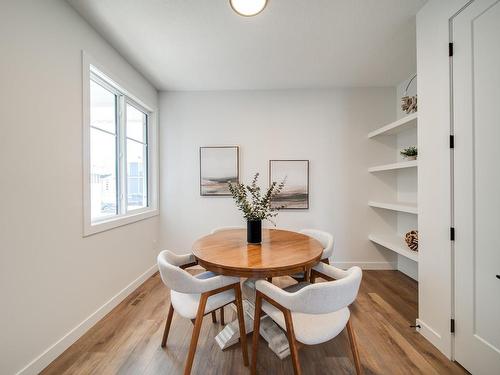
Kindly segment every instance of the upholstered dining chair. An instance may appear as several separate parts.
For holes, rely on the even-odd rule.
[[[184,254],[182,255],[183,261],[188,262],[179,266],[182,269],[186,269],[198,265],[198,263],[193,254]],[[222,306],[219,310],[220,313],[221,323],[223,325],[225,324],[224,317],[224,310]],[[213,323],[217,323],[216,312],[215,310],[211,312],[212,320]],[[174,256],[178,256],[174,253],[170,253]]]
[[[358,267],[353,267],[345,271],[321,262],[312,268],[312,281],[318,276],[329,281],[315,284],[307,283],[295,284],[285,289],[281,289],[275,285],[264,280],[257,280],[256,285],[256,292],[252,360],[251,368],[252,374],[256,373],[257,358],[261,312],[262,310],[282,328],[286,330],[295,374],[302,374],[298,355],[297,342],[307,345],[316,345],[330,340],[337,336],[346,326],[357,375],[361,374],[361,364],[350,317],[349,305],[356,299],[362,276],[362,270]]]
[[[202,323],[203,317],[228,304],[235,303],[237,310],[239,324],[241,345],[244,365],[248,367],[248,358],[245,327],[243,313],[241,288],[239,278],[216,275],[211,272],[204,272],[195,276],[182,269],[183,265],[192,263],[194,258],[192,254],[177,255],[165,249],[158,256],[157,261],[162,281],[170,289],[171,301],[166,322],[161,346],[165,348],[174,312],[175,311],[183,317],[193,321],[194,327],[184,373],[190,375]]]
[[[219,227],[212,230],[211,234],[213,234],[224,231],[228,230],[241,229],[245,229],[244,227],[238,226],[227,226],[225,227]]]
[[[329,264],[329,258],[333,255],[334,241],[334,237],[329,233],[324,231],[313,229],[303,229],[298,232],[306,235],[311,237],[319,241],[323,248],[323,252],[321,256],[321,261],[324,263]],[[299,282],[308,280],[304,272],[299,272],[290,276]]]
[[[211,231],[211,234],[213,234],[224,231],[238,229],[245,229],[245,228],[237,226],[226,226],[224,227],[220,227],[216,228]],[[225,325],[224,318],[224,308],[220,308],[220,312],[221,324]],[[216,319],[215,314],[215,312],[213,312],[212,317],[213,322],[215,323]]]
[[[321,257],[321,261],[325,263],[329,264],[329,258],[333,255],[334,241],[334,237],[329,233],[324,231],[313,229],[303,229],[298,232],[307,235],[317,240],[322,244],[323,248],[323,252]]]

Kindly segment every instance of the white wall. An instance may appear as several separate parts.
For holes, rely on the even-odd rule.
[[[429,0],[417,15],[417,63],[419,108],[418,143],[420,147],[419,154],[418,187],[419,211],[419,322],[422,327],[421,333],[446,355],[452,358],[452,337],[450,333],[450,319],[452,315],[453,298],[451,245],[449,234],[451,224],[450,183],[450,154],[449,145],[450,123],[450,92],[448,46],[449,38],[449,18],[468,2],[464,0]]]
[[[0,293],[2,300],[0,312],[0,374],[11,374],[19,371],[96,311],[124,288],[143,274],[155,263],[156,247],[153,242],[158,238],[158,217],[82,239],[82,94],[81,49],[85,50],[108,67],[125,83],[130,91],[153,107],[157,107],[157,92],[100,37],[63,0],[27,1],[21,0],[0,2],[0,167],[1,173],[0,194],[1,200],[0,227]],[[119,296],[29,367],[24,373],[36,373],[87,328],[96,319],[124,295]]]
[[[199,147],[210,145],[240,145],[240,169],[242,181],[248,182],[256,171],[262,173],[261,186],[267,186],[268,159],[310,159],[310,209],[302,211],[281,211],[277,221],[280,227],[295,229],[310,227],[331,231],[335,236],[336,244],[333,260],[346,267],[355,262],[369,268],[392,268],[396,259],[393,252],[375,247],[366,237],[376,221],[383,226],[389,224],[375,219],[377,212],[366,205],[374,195],[395,194],[386,190],[385,182],[367,172],[368,166],[377,164],[373,159],[393,157],[393,147],[378,148],[367,137],[368,132],[394,119],[395,89],[378,89],[196,92],[176,92],[162,93],[160,97],[161,123],[161,224],[162,246],[178,252],[188,252],[195,239],[207,233],[215,227],[229,225],[245,225],[231,198],[199,197]],[[380,150],[376,156],[373,151]]]

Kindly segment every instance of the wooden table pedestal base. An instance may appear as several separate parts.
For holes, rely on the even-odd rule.
[[[268,316],[261,317],[260,334],[268,343],[269,348],[281,359],[283,359],[290,355],[290,351],[287,336],[276,323]],[[255,279],[248,279],[243,284],[243,297],[244,295],[243,305],[245,325],[245,329],[247,334],[253,331],[254,326],[253,322],[255,306],[254,307],[255,295]],[[225,326],[223,330],[214,338],[222,350],[223,350],[239,342],[240,334],[238,324],[237,319]],[[236,311],[235,307],[231,305],[234,309]]]

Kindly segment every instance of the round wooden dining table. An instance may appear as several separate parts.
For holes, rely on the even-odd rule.
[[[321,243],[315,239],[306,235],[291,231],[275,229],[262,229],[262,242],[258,244],[248,244],[246,237],[246,229],[228,229],[205,236],[197,240],[192,247],[193,254],[201,266],[208,270],[221,275],[254,278],[267,278],[294,274],[300,272],[307,272],[314,265],[319,262],[323,251]]]

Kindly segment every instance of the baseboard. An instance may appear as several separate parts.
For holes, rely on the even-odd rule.
[[[397,262],[385,262],[387,261],[381,262],[342,262],[330,261],[333,266],[343,269],[347,269],[354,266],[357,266],[365,270],[393,270],[397,269]]]
[[[143,283],[158,270],[156,263],[145,272],[119,292],[92,314],[65,335],[17,373],[17,375],[34,375],[40,372],[75,342],[92,327]]]
[[[452,358],[451,348],[447,345],[443,337],[428,325],[420,319],[416,319],[416,324],[421,327],[416,330],[433,345],[444,354],[447,358],[451,360]]]

